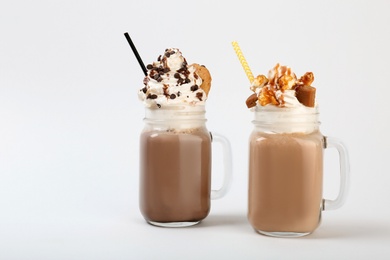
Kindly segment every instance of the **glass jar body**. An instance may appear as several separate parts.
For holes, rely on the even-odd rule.
[[[313,232],[320,223],[321,213],[323,178],[323,135],[318,131],[308,134],[293,133],[279,134],[272,134],[255,131],[250,136],[249,181],[249,203],[248,218],[254,229],[261,233],[293,235],[299,236]]]
[[[156,114],[146,114],[145,125],[140,137],[140,210],[146,221],[153,225],[164,226],[187,226],[197,224],[208,215],[210,208],[211,170],[211,137],[205,125],[204,113],[188,113],[181,111],[171,111],[161,114],[159,110]]]
[[[255,111],[254,129],[249,139],[249,172],[248,217],[250,223],[255,230],[265,235],[286,237],[302,236],[313,232],[319,225],[321,218],[322,193],[323,185],[323,157],[324,139],[319,129],[316,110],[311,110],[307,117],[301,114],[295,118],[295,113],[291,113],[291,110],[281,110],[277,117],[265,115],[269,111]]]

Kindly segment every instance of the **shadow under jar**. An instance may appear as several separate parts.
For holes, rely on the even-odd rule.
[[[248,219],[253,228],[258,232],[265,235],[281,237],[297,237],[309,234],[317,228],[320,222],[322,210],[338,208],[344,203],[347,189],[349,168],[347,151],[345,147],[338,139],[324,137],[319,130],[318,112],[317,108],[307,108],[300,110],[295,108],[263,107],[256,107],[254,110],[255,118],[253,122],[254,128],[250,137],[249,148],[249,178]],[[335,146],[339,152],[341,171],[340,191],[338,197],[333,201],[323,199],[323,148]]]

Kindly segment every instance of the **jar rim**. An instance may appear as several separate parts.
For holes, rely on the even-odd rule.
[[[320,124],[319,117],[319,110],[318,106],[312,107],[279,107],[272,105],[266,105],[268,106],[261,107],[257,106],[252,109],[254,113],[254,119],[252,122],[257,128],[267,132],[278,133],[287,133],[302,132],[306,133],[311,132],[318,129]]]
[[[204,105],[198,105],[194,106],[188,105],[176,105],[172,106],[168,106],[159,108],[151,108],[145,107],[145,114],[144,121],[147,123],[161,123],[168,122],[178,125],[185,122],[195,122],[203,123],[207,121],[205,116],[206,112]]]
[[[267,113],[285,113],[304,114],[319,114],[319,106],[317,105],[313,107],[307,107],[303,105],[302,106],[292,107],[281,107],[270,104],[269,104],[265,106],[260,106],[258,105],[254,107],[252,107],[250,111],[260,113],[258,112]]]

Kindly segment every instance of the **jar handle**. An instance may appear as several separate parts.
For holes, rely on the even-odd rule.
[[[232,152],[230,143],[228,139],[222,135],[213,132],[212,134],[210,131],[210,137],[211,135],[212,142],[220,143],[222,145],[223,159],[224,173],[222,185],[218,190],[211,190],[211,199],[217,199],[221,198],[226,195],[230,187],[232,178]]]
[[[332,148],[330,147],[336,148],[339,154],[340,174],[340,184],[339,191],[338,195],[335,200],[323,199],[323,203],[322,210],[332,210],[340,208],[345,202],[349,188],[350,178],[350,172],[349,157],[348,152],[346,146],[342,142],[342,141],[336,138],[330,137],[324,137],[324,148]]]

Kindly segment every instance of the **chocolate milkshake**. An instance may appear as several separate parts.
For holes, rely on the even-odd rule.
[[[188,132],[175,133],[171,132],[145,132],[141,135],[140,152],[140,169],[142,173],[140,181],[140,208],[143,215],[147,221],[164,223],[165,222],[198,222],[203,219],[208,215],[210,209],[211,167],[211,142],[209,132],[205,129],[194,129]]]
[[[168,49],[151,64],[147,65],[147,75],[144,79],[144,87],[139,90],[139,98],[143,101],[145,108],[144,128],[140,138],[140,211],[147,222],[153,225],[167,227],[182,227],[197,224],[207,216],[210,210],[210,197],[222,197],[226,189],[211,191],[211,139],[210,134],[206,127],[205,106],[211,84],[211,76],[206,67],[198,64],[188,65],[186,60],[177,48]],[[214,141],[222,144],[225,152],[231,153],[228,141]],[[226,167],[225,175],[230,176],[231,167]],[[225,158],[227,163],[231,163],[229,158]],[[229,182],[226,182],[225,188]]]

